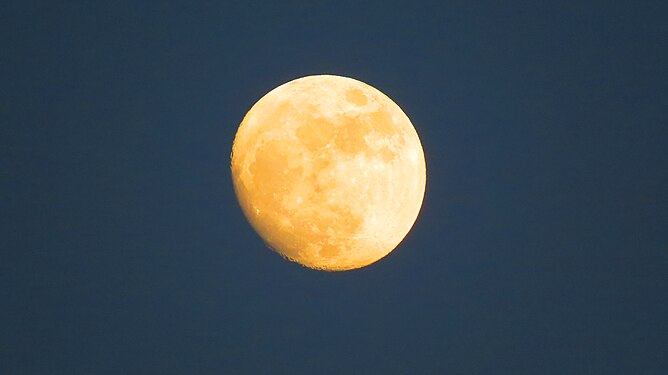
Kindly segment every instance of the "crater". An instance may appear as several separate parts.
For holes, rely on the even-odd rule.
[[[370,125],[373,130],[383,136],[394,136],[397,132],[397,128],[391,116],[387,111],[381,110],[364,115],[364,120]]]
[[[300,143],[311,151],[319,150],[327,145],[334,136],[335,132],[334,125],[325,119],[308,119],[305,124],[299,127],[295,130],[295,134]]]
[[[249,171],[256,186],[260,188],[263,196],[272,193],[281,193],[286,191],[297,181],[303,173],[303,167],[288,168],[289,162],[292,156],[288,154],[283,141],[279,139],[275,139],[267,142],[256,150],[255,159],[249,166]]]
[[[324,258],[330,259],[331,258],[337,257],[339,255],[340,251],[339,247],[328,243],[323,245],[321,249],[319,251],[319,255]]]
[[[368,101],[368,99],[364,93],[358,89],[351,89],[346,92],[346,99],[347,101],[356,105],[361,106],[365,105]]]
[[[276,119],[279,121],[285,121],[291,114],[293,110],[292,104],[288,101],[282,101],[277,103],[273,109],[273,110],[269,111],[264,115],[269,118]]]
[[[385,147],[381,149],[379,154],[382,160],[386,162],[392,161],[395,157],[397,155],[393,151],[386,147]]]
[[[370,131],[369,126],[355,118],[345,116],[340,120],[340,124],[336,135],[335,142],[337,149],[347,154],[356,154],[366,152],[368,148],[365,137]]]

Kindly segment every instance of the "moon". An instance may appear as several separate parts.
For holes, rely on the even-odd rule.
[[[417,132],[406,114],[388,97],[372,86],[351,78],[331,75],[316,75],[296,79],[273,89],[253,105],[240,124],[232,146],[231,169],[234,189],[242,210],[251,225],[268,246],[286,258],[310,268],[331,271],[342,271],[364,267],[379,260],[396,248],[413,226],[422,205],[426,182],[425,157]]]

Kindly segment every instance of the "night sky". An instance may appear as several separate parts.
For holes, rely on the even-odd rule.
[[[0,374],[607,374],[668,374],[668,3],[661,1],[322,2],[318,1],[106,2],[7,1],[0,10]],[[392,254],[365,269],[335,273],[315,271],[284,260],[267,248],[246,221],[235,199],[229,167],[232,142],[242,117],[261,96],[286,81],[312,74],[341,74],[369,83],[389,96],[409,115],[423,143],[427,164],[427,189],[422,211],[412,231]]]

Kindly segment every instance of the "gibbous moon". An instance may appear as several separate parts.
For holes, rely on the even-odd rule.
[[[231,159],[231,169],[235,191],[241,207],[249,222],[266,243],[285,258],[311,268],[332,271],[341,271],[364,267],[386,256],[401,242],[413,225],[419,213],[425,192],[426,176],[425,158],[419,138],[411,122],[398,105],[380,91],[362,82],[341,76],[318,75],[300,78],[277,87],[260,99],[245,116],[235,137]]]

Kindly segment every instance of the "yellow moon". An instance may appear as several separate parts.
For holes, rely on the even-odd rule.
[[[258,101],[245,116],[235,137],[231,159],[232,178],[238,201],[249,222],[264,241],[274,250],[290,260],[311,268],[332,271],[350,270],[366,266],[386,256],[400,243],[412,227],[421,208],[426,184],[426,171],[424,153],[416,130],[399,106],[377,89],[355,79],[330,75],[317,75],[296,79],[273,89]]]

